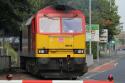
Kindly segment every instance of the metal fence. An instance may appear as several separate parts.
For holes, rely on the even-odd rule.
[[[11,57],[9,56],[0,56],[0,71],[9,71],[11,67]]]
[[[8,53],[8,49],[3,49],[3,47],[0,47],[0,56],[6,55],[7,57]]]

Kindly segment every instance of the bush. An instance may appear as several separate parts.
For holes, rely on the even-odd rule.
[[[97,43],[96,42],[92,42],[92,50],[93,58],[96,59],[97,57]],[[90,45],[88,41],[86,44],[86,53],[89,54],[89,45]]]
[[[11,48],[13,47],[7,42],[5,42],[4,45],[4,49],[6,49],[8,53],[7,52],[8,55],[6,56],[11,56],[11,61],[12,65],[11,63],[12,66],[16,66],[18,62],[18,53],[13,49],[15,48]]]

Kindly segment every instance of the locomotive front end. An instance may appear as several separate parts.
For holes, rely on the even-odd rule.
[[[38,75],[39,73],[37,72],[41,72],[40,75],[44,77],[53,77],[70,78],[75,78],[78,76],[83,75],[86,71],[87,73],[86,58],[86,49],[85,22],[85,18],[81,11],[73,9],[72,8],[66,9],[67,7],[61,9],[61,6],[58,10],[58,7],[55,8],[50,6],[50,7],[45,8],[40,11],[36,14],[35,20],[33,21],[35,26],[32,26],[33,32],[34,32],[31,38],[32,42],[32,43],[31,47],[30,45],[28,46],[33,48],[32,50],[33,54],[31,53],[34,57],[34,59],[28,59],[28,65],[26,65],[26,67],[29,72],[34,72],[30,70],[34,70]]]

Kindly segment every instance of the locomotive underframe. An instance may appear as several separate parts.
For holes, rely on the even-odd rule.
[[[38,62],[38,58],[32,57],[28,57],[22,56],[20,57],[21,63],[21,68],[26,70],[28,72],[34,75],[35,75],[47,78],[77,78],[75,77],[83,75],[86,71],[87,73],[87,67],[85,61],[85,59],[83,59],[83,62],[79,63],[74,62],[74,58],[66,59],[68,58],[54,58],[48,59],[50,60],[46,63],[42,63]]]

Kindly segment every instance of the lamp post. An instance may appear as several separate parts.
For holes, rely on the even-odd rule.
[[[110,12],[111,10],[112,0],[109,0],[110,6]]]
[[[91,0],[89,0],[89,27],[90,25],[89,30],[90,34],[89,47],[89,55],[92,55],[92,51],[91,44],[92,40],[91,39],[91,29],[92,31],[91,26],[92,28],[91,21]]]

